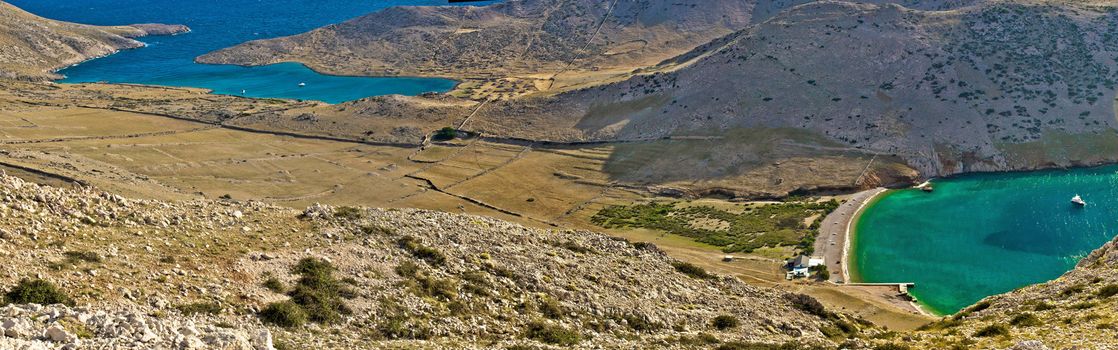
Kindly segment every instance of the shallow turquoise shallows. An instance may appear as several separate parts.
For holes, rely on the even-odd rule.
[[[113,82],[208,88],[217,93],[249,96],[316,100],[335,103],[377,95],[396,94],[413,95],[433,91],[444,92],[453,88],[457,82],[445,79],[385,77],[381,78],[332,76],[319,74],[299,64],[288,63],[252,68],[224,65],[209,65],[195,64],[192,59],[202,54],[248,41],[297,34],[322,26],[343,21],[391,6],[406,5],[448,5],[444,0],[109,0],[8,0],[13,4],[38,15],[50,18],[97,25],[117,25],[154,22],[189,25],[192,29],[191,33],[174,36],[153,36],[140,39],[150,46],[94,60],[60,71],[66,78],[61,82]],[[481,5],[491,2],[469,3]]]
[[[852,255],[852,278],[866,282],[916,282],[916,287],[911,291],[925,307],[938,314],[951,314],[988,296],[1056,278],[1073,267],[1082,257],[1111,239],[1118,231],[1118,165],[1087,169],[970,175],[936,181],[932,194],[916,190],[892,191],[880,198],[863,212],[857,224]],[[1085,207],[1076,207],[1070,201],[1078,193],[1089,204]]]

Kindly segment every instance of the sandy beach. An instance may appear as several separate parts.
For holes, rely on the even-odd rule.
[[[847,259],[850,253],[853,230],[855,224],[854,220],[863,209],[878,196],[887,191],[887,188],[876,188],[851,195],[843,204],[824,219],[815,244],[816,255],[824,257],[828,270],[831,274],[829,281],[839,285],[862,290],[866,293],[875,295],[903,309],[926,316],[935,316],[916,303],[896,297],[896,286],[849,285],[851,281]]]
[[[824,257],[828,270],[831,274],[830,281],[841,284],[849,281],[849,271],[846,265],[846,258],[850,243],[849,235],[853,224],[853,219],[861,209],[874,198],[887,190],[883,188],[876,188],[854,194],[828,216],[824,218],[820,228],[820,233],[815,242],[815,249],[816,255]]]

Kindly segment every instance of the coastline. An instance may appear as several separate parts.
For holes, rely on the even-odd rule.
[[[845,283],[860,283],[860,276],[856,273],[850,273],[850,268],[854,259],[853,248],[856,235],[857,221],[867,208],[882,198],[882,194],[888,193],[888,189],[880,188],[866,192],[871,192],[868,197],[862,198],[856,211],[847,220],[844,239],[845,243],[842,250],[841,273],[842,278]],[[947,314],[942,314],[915,300],[907,302],[911,308],[922,315],[936,318],[945,316]],[[913,188],[920,188],[931,183],[931,181],[925,181],[925,182]],[[859,277],[859,281],[852,280],[851,276]]]
[[[856,193],[850,201],[853,207],[857,206],[847,216],[845,212],[841,212],[839,219],[844,220],[842,239],[843,243],[841,257],[837,262],[841,269],[840,275],[842,279],[840,285],[855,283],[859,283],[861,281],[853,281],[852,277],[857,275],[851,273],[851,268],[853,256],[853,248],[856,231],[856,225],[866,208],[868,208],[880,199],[884,194],[890,191],[886,188],[877,188],[870,190]],[[915,301],[909,301],[908,304],[911,310],[923,315],[933,318],[939,318],[940,314],[928,308],[928,306]],[[836,283],[833,277],[831,283]]]
[[[871,192],[865,197],[860,199],[857,207],[846,219],[846,223],[844,231],[843,244],[840,263],[841,267],[841,274],[842,278],[845,283],[852,283],[850,271],[852,247],[854,236],[855,225],[865,208],[875,201],[884,193],[889,190],[885,188],[878,188],[866,192]]]
[[[87,62],[117,54],[125,50],[118,50],[113,53],[92,58],[57,69],[51,72],[59,79],[48,79],[51,83],[62,84],[81,84],[98,83],[114,85],[139,86],[178,89],[192,89],[205,90],[209,94],[254,99],[278,99],[295,101],[300,99],[288,97],[255,97],[238,95],[234,93],[218,93],[214,89],[200,86],[155,85],[151,84],[123,82],[63,82],[69,77],[59,72],[78,66]],[[195,63],[194,64],[217,66],[232,66],[246,68],[260,68],[278,64],[297,64],[315,74],[328,77],[353,78],[389,78],[412,79],[438,79],[453,82],[453,86],[444,91],[434,90],[413,95],[397,93],[387,95],[397,95],[413,97],[417,97],[429,92],[433,92],[441,94],[447,94],[454,91],[466,81],[462,80],[442,77],[408,76],[366,76],[338,75],[322,73],[303,63],[291,61],[293,62],[278,62],[273,64],[248,66],[231,64],[221,64]],[[335,103],[313,99],[302,99],[308,101],[313,101],[333,105],[386,95],[370,95],[355,99]],[[133,48],[138,49],[143,47]]]

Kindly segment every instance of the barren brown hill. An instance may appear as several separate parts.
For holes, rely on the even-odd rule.
[[[156,24],[148,24],[106,27],[77,24],[46,19],[24,11],[0,0],[0,47],[4,48],[0,53],[0,77],[7,78],[39,80],[58,77],[54,71],[86,60],[111,54],[121,50],[141,47],[145,44],[132,39],[148,35],[165,35],[181,33],[190,30],[184,26]]]
[[[716,186],[733,185],[744,174],[776,176],[781,183],[780,165],[793,161],[827,159],[840,164],[863,155],[884,161],[866,165],[865,178],[851,179],[851,184],[880,184],[908,178],[912,168],[925,177],[973,171],[1012,170],[1095,164],[1113,160],[1118,149],[1114,105],[1118,28],[1113,24],[1118,16],[1105,2],[1034,1],[850,2],[830,1],[767,3],[774,16],[746,29],[716,40],[615,83],[547,96],[533,96],[482,104],[439,98],[373,99],[312,111],[264,116],[251,120],[254,125],[276,125],[295,130],[330,130],[332,136],[366,140],[418,139],[418,133],[388,129],[384,116],[418,114],[444,117],[411,120],[407,127],[415,131],[454,126],[498,138],[566,142],[658,142],[666,138],[701,138],[707,142],[687,141],[649,148],[638,146],[614,158],[619,180],[657,183],[722,179]],[[347,111],[360,110],[362,118],[346,119]],[[775,135],[764,130],[786,130]],[[779,137],[748,137],[756,134]]]
[[[743,28],[751,22],[754,1],[726,0],[650,0],[628,1],[602,0],[513,0],[484,7],[393,7],[346,22],[290,37],[256,41],[201,56],[199,62],[259,65],[288,61],[303,62],[317,70],[335,74],[358,75],[406,75],[466,77],[499,77],[522,74],[556,73],[571,66],[582,70],[643,67],[682,53],[710,40]]]
[[[671,62],[671,69],[635,76],[627,81],[560,94],[554,98],[531,98],[510,102],[503,110],[498,103],[476,115],[467,127],[488,134],[534,139],[571,140],[624,140],[655,139],[676,135],[721,135],[738,128],[794,128],[840,143],[840,147],[899,157],[928,177],[964,172],[1094,164],[1113,160],[1118,143],[1114,107],[1118,29],[1115,7],[1063,1],[989,1],[948,11],[924,11],[893,4],[880,5],[825,1],[798,6],[767,21],[699,49],[687,63]]]

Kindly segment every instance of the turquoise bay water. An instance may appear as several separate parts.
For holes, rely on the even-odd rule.
[[[188,25],[193,29],[191,33],[174,36],[153,36],[140,39],[150,46],[94,60],[60,71],[66,78],[61,82],[114,82],[209,88],[220,94],[241,94],[243,89],[249,97],[273,97],[316,100],[335,103],[377,95],[394,94],[414,95],[431,91],[449,91],[457,83],[448,79],[386,77],[382,78],[328,76],[316,73],[301,65],[291,63],[249,68],[235,66],[194,64],[193,59],[202,54],[248,41],[296,34],[329,24],[340,22],[391,6],[406,5],[448,5],[445,0],[104,0],[8,0],[14,5],[41,16],[60,20],[99,25],[118,25],[155,22]],[[468,4],[483,5],[494,1]],[[299,82],[306,83],[306,87],[299,88]]]
[[[1111,239],[1118,231],[1118,165],[1098,168],[1020,173],[978,174],[936,181],[934,193],[911,190],[891,191],[866,208],[856,225],[856,232],[851,259],[853,278],[867,282],[915,282],[917,287],[910,291],[928,308],[943,315],[953,313],[985,297],[1056,278],[1072,268],[1082,257]],[[1076,208],[1069,200],[1078,193],[1089,203],[1085,208]]]

